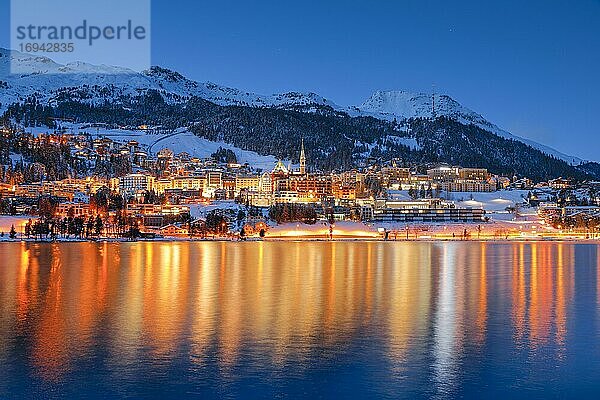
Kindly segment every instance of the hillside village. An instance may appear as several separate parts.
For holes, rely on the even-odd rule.
[[[220,143],[197,142],[194,135],[160,134],[156,128],[141,126],[129,130],[111,131],[100,125],[88,124],[61,131],[3,129],[3,139],[12,152],[4,157],[0,171],[0,213],[11,216],[11,226],[1,225],[3,237],[53,239],[144,238],[170,237],[189,238],[262,238],[295,236],[334,237],[357,236],[402,239],[437,236],[456,239],[491,237],[500,238],[548,235],[572,235],[597,236],[600,223],[600,183],[560,178],[537,182],[527,177],[494,175],[484,168],[472,168],[443,164],[408,164],[399,159],[385,161],[373,160],[362,168],[327,172],[317,170],[311,164],[305,144],[301,142],[295,162],[276,160]],[[174,147],[187,138],[193,140],[183,145],[189,150],[176,152],[167,146],[170,138]]]

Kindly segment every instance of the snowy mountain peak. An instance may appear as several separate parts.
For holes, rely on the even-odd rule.
[[[274,94],[268,97],[268,101],[272,103],[275,106],[294,106],[315,105],[328,106],[338,109],[342,108],[336,104],[313,92],[287,92],[280,94]]]
[[[465,108],[449,96],[444,94],[436,94],[414,93],[406,91],[398,90],[396,91],[377,91],[358,107],[362,111],[380,115],[387,118],[393,117],[398,118],[424,118],[431,117],[434,113],[438,116],[442,115],[453,117],[459,115],[468,116],[472,119],[484,119],[478,114]]]
[[[378,114],[403,118],[420,117],[431,116],[431,96],[421,93],[413,93],[398,90],[400,91],[377,91],[357,108],[363,111]]]

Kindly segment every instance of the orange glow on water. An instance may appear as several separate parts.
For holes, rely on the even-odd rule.
[[[484,342],[487,323],[488,289],[487,291],[488,286],[487,267],[486,243],[482,242],[480,246],[480,260],[478,300],[477,321],[477,330],[476,330],[478,342],[480,345]]]
[[[330,242],[271,242],[81,243],[47,244],[11,243],[0,248],[2,259],[8,262],[0,268],[0,338],[31,331],[32,341],[28,354],[37,374],[50,382],[69,372],[77,361],[93,353],[99,334],[108,337],[109,364],[125,366],[134,364],[144,350],[157,359],[170,359],[184,341],[190,360],[199,367],[217,359],[222,374],[232,374],[249,341],[258,341],[274,366],[294,362],[300,368],[308,368],[303,362],[318,345],[337,351],[346,349],[351,339],[361,335],[365,326],[376,325],[381,335],[382,349],[396,372],[401,373],[414,349],[424,345],[417,338],[430,335],[436,374],[450,381],[455,378],[452,372],[469,344],[483,345],[487,343],[492,311],[499,301],[507,301],[506,319],[517,339],[526,339],[537,348],[550,341],[565,344],[574,284],[574,248],[572,244],[546,242],[495,244],[486,243]],[[11,349],[0,339],[0,361],[10,359]]]

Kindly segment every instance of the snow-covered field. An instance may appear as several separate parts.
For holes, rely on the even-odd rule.
[[[209,212],[217,209],[224,210],[233,210],[236,212],[241,209],[244,209],[244,206],[230,200],[228,201],[214,201],[207,205],[201,204],[191,204],[185,205],[190,208],[190,213],[193,219],[200,218],[204,219]]]
[[[442,194],[445,199],[455,201],[458,207],[482,208],[490,212],[502,212],[508,207],[515,207],[516,204],[524,202],[524,198],[528,195],[528,190],[501,190],[503,191],[489,192],[445,192]]]

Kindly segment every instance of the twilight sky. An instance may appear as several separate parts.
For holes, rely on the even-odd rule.
[[[561,1],[545,0],[509,1],[393,1],[361,0],[248,1],[156,0],[152,2],[152,63],[174,69],[195,80],[208,81],[265,94],[292,90],[317,92],[341,105],[359,104],[375,90],[404,90],[429,92],[435,83],[437,93],[445,93],[512,133],[550,145],[566,153],[600,161],[600,131],[595,123],[600,104],[600,0]],[[0,0],[0,47],[9,47],[8,15],[9,0]]]

